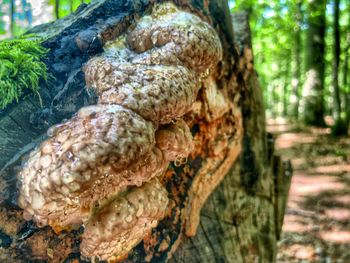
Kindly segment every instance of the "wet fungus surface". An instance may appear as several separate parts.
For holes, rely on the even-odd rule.
[[[98,104],[82,108],[70,119],[49,129],[48,133],[49,139],[42,143],[40,147],[33,151],[18,177],[21,182],[19,204],[24,210],[24,217],[28,220],[32,219],[40,226],[49,225],[57,232],[65,229],[69,230],[84,225],[84,231],[80,248],[83,256],[105,260],[120,260],[128,254],[166,214],[169,203],[168,192],[161,182],[170,162],[179,163],[186,159],[196,148],[188,123],[182,117],[193,109],[202,81],[222,58],[222,49],[220,39],[212,27],[195,15],[180,10],[171,4],[156,5],[151,14],[141,18],[135,28],[105,45],[105,50],[100,56],[91,58],[84,68],[87,85],[98,95]]]

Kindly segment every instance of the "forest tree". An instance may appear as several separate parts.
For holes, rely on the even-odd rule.
[[[266,133],[263,99],[254,66],[250,32],[247,14],[241,13],[231,16],[226,1],[173,1],[174,6],[156,1],[131,1],[103,0],[87,5],[81,5],[75,13],[61,20],[33,28],[27,38],[42,39],[41,45],[49,51],[44,61],[51,77],[40,83],[39,95],[26,89],[18,101],[7,105],[0,113],[1,182],[2,190],[0,217],[0,259],[4,262],[32,262],[39,260],[54,262],[97,259],[131,262],[213,262],[219,260],[225,262],[274,262],[276,255],[276,243],[280,234],[291,176],[291,167],[274,154],[273,138]],[[162,91],[162,107],[174,106],[174,110],[153,105],[156,91],[149,89],[158,83],[173,89]],[[113,138],[107,142],[115,144],[115,150],[98,139],[105,132],[104,138]],[[55,209],[59,204],[69,205],[68,213]],[[81,191],[88,199],[75,199],[75,191]],[[113,234],[99,231],[113,224]],[[189,87],[189,91],[170,92],[179,87]],[[141,212],[136,200],[141,200],[146,207]],[[86,179],[92,187],[86,188],[81,181]],[[95,91],[85,87],[97,82]],[[98,198],[111,195],[106,202]],[[182,95],[178,102],[172,98]],[[156,162],[155,170],[148,168]],[[78,164],[71,159],[79,157]],[[96,242],[96,233],[102,234]],[[154,155],[141,156],[153,151]],[[79,175],[81,167],[85,177]],[[90,193],[94,200],[89,204]],[[165,30],[160,34],[156,34],[157,30]],[[137,157],[128,160],[128,155]],[[93,175],[84,172],[91,170]],[[125,154],[123,144],[128,150]]]

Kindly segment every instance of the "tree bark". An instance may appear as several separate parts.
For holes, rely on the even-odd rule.
[[[15,13],[16,11],[15,0],[11,0],[10,3],[10,28],[11,36],[15,35],[14,34],[15,26]]]
[[[346,55],[349,53],[350,47],[350,36],[348,36],[347,39],[348,44],[347,45],[345,51],[346,56],[345,54],[343,69],[343,86],[345,89],[345,115],[346,113],[345,122],[345,126],[348,132],[350,125],[350,90],[348,78],[349,65],[349,55]]]
[[[323,117],[324,117],[324,76],[325,64],[324,60],[325,42],[325,19],[326,1],[324,0],[319,1],[315,0],[311,0],[308,4],[308,27],[306,41],[306,75],[305,82],[303,86],[303,95],[302,108],[304,123],[312,125],[321,126],[325,125]]]
[[[301,45],[302,47],[301,38],[301,34],[302,12],[301,7],[303,2],[299,1],[296,5],[297,5],[297,11],[295,15],[296,21],[296,25],[294,35],[294,41],[295,39],[293,50],[293,55],[294,61],[292,71],[292,80],[291,87],[292,85],[291,104],[290,113],[292,117],[298,119],[299,115],[299,105],[300,99],[301,67]]]
[[[343,52],[344,52],[345,56],[343,64],[343,79],[342,83],[345,90],[345,124],[346,130],[348,133],[350,126],[350,91],[348,75],[349,69],[349,62],[350,42],[350,34],[347,34],[346,39],[346,46]],[[348,13],[350,9],[350,5],[348,5]],[[350,15],[348,21],[350,22]]]
[[[204,83],[196,103],[203,106],[204,116],[190,113],[183,118],[193,119],[192,132],[195,137],[211,137],[204,141],[202,150],[180,167],[170,164],[167,174],[171,175],[163,179],[173,205],[169,214],[129,254],[125,262],[213,262],[274,262],[276,255],[276,242],[280,234],[291,175],[290,164],[282,162],[273,152],[273,138],[266,134],[263,99],[254,67],[248,19],[245,13],[233,15],[233,26],[227,2],[223,0],[217,1],[179,0],[174,2],[177,6],[196,14],[210,23],[220,35],[225,57],[216,70]],[[50,126],[70,117],[82,106],[96,103],[95,96],[86,91],[82,65],[92,56],[102,53],[104,43],[121,35],[140,17],[151,10],[156,1],[135,0],[131,1],[103,0],[87,5],[80,6],[74,14],[53,23],[36,27],[30,32],[45,36],[44,46],[50,49],[46,62],[54,79],[47,83],[42,83],[40,93],[44,103],[43,109],[34,95],[28,94],[17,104],[13,104],[0,112],[0,168],[0,185],[2,189],[0,197],[0,262],[85,262],[80,258],[79,243],[83,229],[55,234],[50,227],[38,228],[31,221],[25,222],[17,205],[18,194],[16,176],[26,155],[47,136],[43,134]],[[223,112],[221,100],[233,105],[229,112]],[[228,138],[216,135],[221,128],[230,130]],[[215,192],[206,200],[217,185]]]
[[[334,109],[333,114],[335,122],[331,132],[335,135],[347,135],[347,128],[341,116],[342,111],[340,94],[339,79],[340,51],[341,53],[340,46],[341,46],[340,39],[339,19],[340,5],[340,0],[335,0],[334,3],[333,34],[334,43],[333,44],[333,60],[332,77],[334,97]]]
[[[274,262],[276,254],[276,242],[279,238],[283,221],[284,213],[291,177],[291,167],[289,162],[282,163],[280,157],[273,155],[273,139],[271,135],[267,135],[265,129],[265,117],[262,93],[258,81],[257,75],[253,67],[253,62],[251,38],[247,13],[233,14],[234,39],[239,51],[239,74],[243,76],[244,83],[241,91],[244,133],[243,140],[243,150],[239,159],[226,176],[222,183],[209,199],[202,210],[200,227],[196,236],[184,239],[182,243],[171,262]]]
[[[56,19],[59,19],[60,17],[59,12],[60,14],[60,0],[55,0],[55,6],[54,11],[55,9],[55,15]]]
[[[288,85],[291,78],[290,77],[290,64],[291,63],[287,62],[285,68],[286,66],[286,70],[284,74],[283,89],[283,115],[281,116],[288,116],[288,105],[291,97],[289,92],[288,91]],[[286,61],[291,61],[292,54],[290,53],[291,54],[287,56]]]

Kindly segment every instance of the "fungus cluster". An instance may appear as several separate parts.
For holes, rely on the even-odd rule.
[[[48,132],[49,139],[42,143],[40,147],[33,151],[19,175],[19,179],[21,183],[19,204],[24,210],[24,217],[28,220],[32,219],[40,226],[50,225],[57,231],[74,228],[83,224],[85,229],[82,239],[81,254],[88,257],[97,257],[104,260],[119,259],[126,255],[166,214],[168,203],[167,191],[160,181],[170,162],[186,158],[193,149],[192,136],[186,123],[181,117],[190,111],[200,87],[200,81],[210,68],[216,65],[222,56],[221,43],[214,29],[195,15],[179,10],[173,4],[162,4],[155,7],[151,15],[142,17],[133,30],[106,45],[104,53],[91,59],[84,68],[87,83],[98,95],[98,104],[80,109],[78,113],[69,120],[53,127]]]

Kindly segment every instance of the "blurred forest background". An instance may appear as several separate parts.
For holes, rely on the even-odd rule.
[[[259,75],[259,79],[264,91],[266,105],[269,117],[284,116],[302,120],[305,124],[318,126],[331,125],[334,136],[348,133],[350,118],[350,90],[349,71],[350,39],[350,0],[277,0],[273,1],[255,0],[237,0],[231,2],[232,11],[246,10],[250,14],[255,60],[255,65]]]
[[[283,233],[279,246],[278,262],[350,262],[350,140],[348,136],[350,123],[350,0],[230,0],[229,5],[232,12],[245,11],[249,13],[252,34],[255,65],[263,91],[268,122],[267,130],[276,136],[277,152],[292,162],[294,172],[283,229]],[[30,27],[64,17],[77,9],[80,4],[90,2],[90,0],[0,0],[0,39],[10,38],[21,35]]]
[[[347,134],[350,122],[350,81],[349,76],[350,32],[350,0],[230,0],[229,4],[232,12],[245,10],[250,16],[255,60],[255,64],[263,90],[268,117],[275,117],[282,116],[300,120],[307,125],[323,126],[327,124],[333,127],[333,135]],[[90,2],[90,0],[0,0],[0,39],[21,35],[29,28],[35,25],[61,18],[76,10],[80,4]]]
[[[36,25],[52,21],[56,19],[64,17],[75,11],[80,4],[86,3],[90,3],[90,0],[0,0],[0,39],[2,39],[20,35],[30,28]]]

